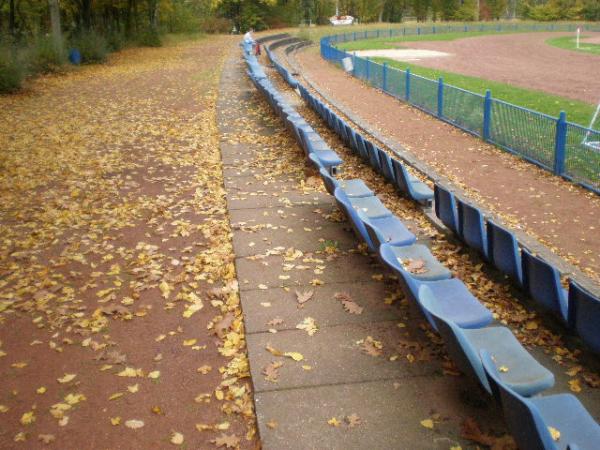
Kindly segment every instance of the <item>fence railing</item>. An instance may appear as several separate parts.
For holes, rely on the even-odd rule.
[[[381,64],[349,53],[336,48],[333,44],[363,39],[456,32],[489,31],[497,32],[518,31],[573,31],[578,27],[588,31],[600,31],[600,25],[558,23],[554,24],[501,24],[451,25],[409,28],[405,27],[386,30],[371,30],[328,36],[321,39],[320,46],[322,58],[340,65],[344,58],[351,57],[353,62],[353,75],[397,98],[407,102],[422,110],[544,168],[600,194],[600,131],[568,122],[564,112],[554,117],[493,98],[489,89],[484,96],[444,83],[443,79],[434,80],[412,74],[410,69],[404,70],[390,67],[385,63]]]

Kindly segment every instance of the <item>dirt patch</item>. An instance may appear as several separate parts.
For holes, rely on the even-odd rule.
[[[600,213],[600,198],[594,194],[552,175],[537,167],[490,145],[372,88],[344,73],[331,64],[325,64],[318,53],[318,49],[314,48],[298,54],[297,58],[303,69],[322,89],[366,122],[406,148],[416,157],[434,168],[457,185],[469,191],[472,197],[488,209],[497,213],[511,226],[525,231],[546,245],[554,252],[576,265],[598,282],[600,270],[600,235],[597,230]]]
[[[416,49],[434,50],[451,54],[450,57],[422,59],[418,64],[425,67],[433,68],[516,85],[525,88],[534,89],[594,104],[600,97],[600,78],[596,75],[600,67],[600,56],[563,49],[546,44],[547,39],[558,36],[573,35],[568,33],[524,33],[522,34],[492,35],[446,41],[410,42],[404,46]],[[591,39],[600,39],[598,35]]]

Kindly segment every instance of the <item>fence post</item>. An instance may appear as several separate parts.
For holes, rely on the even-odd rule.
[[[353,32],[353,41],[356,41],[356,32]]]
[[[443,98],[444,86],[443,79],[441,76],[438,81],[438,86],[437,107],[437,115],[440,119],[443,115]]]
[[[417,35],[420,35],[421,34],[421,30],[419,26],[417,29]]]
[[[411,73],[410,68],[407,68],[406,71],[405,91],[405,100],[408,102],[410,102],[410,77]]]
[[[389,37],[392,37],[392,33],[393,31],[390,27],[389,33]]]
[[[491,102],[492,98],[490,90],[486,90],[484,101],[483,116],[483,138],[486,142],[490,140],[491,124]]]
[[[434,25],[432,28],[432,34],[436,34],[436,28]]]
[[[366,57],[366,78],[367,82],[369,81],[370,73],[370,58],[368,57]]]
[[[380,36],[380,30],[377,30],[377,38],[381,37]]]
[[[382,76],[382,88],[384,92],[387,92],[387,63],[385,62],[383,63]]]
[[[566,143],[567,131],[566,112],[561,111],[558,119],[556,125],[555,149],[554,162],[554,173],[557,175],[562,175],[565,169]]]

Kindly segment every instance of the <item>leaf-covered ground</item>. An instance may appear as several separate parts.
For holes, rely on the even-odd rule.
[[[107,65],[85,67],[65,75],[38,79],[25,94],[0,98],[0,364],[0,448],[165,448],[177,446],[192,448],[253,448],[257,445],[243,329],[224,196],[215,117],[215,103],[224,48],[231,42],[224,38],[211,38],[160,49],[134,49],[115,55]]]

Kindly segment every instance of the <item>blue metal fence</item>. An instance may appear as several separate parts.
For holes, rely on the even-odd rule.
[[[480,31],[496,32],[515,31],[574,31],[578,26],[587,31],[600,31],[600,25],[563,23],[553,24],[497,24],[449,25],[354,32],[324,37],[320,40],[321,54],[325,60],[340,64],[345,57],[352,57],[354,69],[353,75],[393,96],[412,104],[420,109],[542,167],[600,194],[600,131],[589,129],[566,121],[565,113],[556,118],[493,98],[489,90],[485,96],[443,83],[443,79],[433,80],[413,74],[408,70],[398,69],[350,54],[335,47],[333,44],[357,40],[398,36]]]

